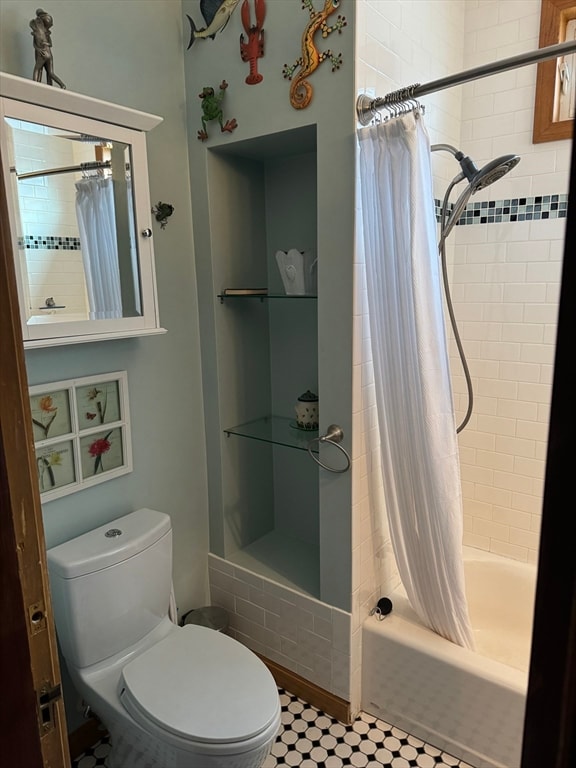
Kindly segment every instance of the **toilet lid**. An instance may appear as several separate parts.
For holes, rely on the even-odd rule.
[[[212,629],[195,625],[187,625],[179,628],[126,665],[122,672],[121,699],[125,707],[136,720],[149,719],[164,729],[181,737],[201,742],[237,742],[252,738],[267,728],[278,715],[279,705],[278,689],[270,672],[261,660],[247,648],[231,638]]]

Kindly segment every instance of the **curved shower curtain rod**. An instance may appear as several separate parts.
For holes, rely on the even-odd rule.
[[[383,97],[372,98],[365,94],[361,94],[356,100],[356,109],[358,121],[364,126],[369,124],[374,117],[376,111],[387,106],[416,99],[424,95],[509,70],[576,52],[576,41],[569,41],[538,49],[477,67],[424,84],[415,84],[390,93]]]

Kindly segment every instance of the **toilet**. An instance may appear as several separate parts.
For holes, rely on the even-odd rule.
[[[227,635],[199,625],[177,626],[169,617],[172,559],[172,532],[170,516],[150,509],[140,509],[47,551],[55,624],[62,653],[76,689],[109,731],[112,747],[106,764],[111,768],[260,768],[272,748],[280,726],[281,707],[276,683],[264,663],[250,650]]]

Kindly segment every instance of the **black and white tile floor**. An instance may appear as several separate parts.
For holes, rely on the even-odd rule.
[[[265,762],[263,768],[275,768],[279,766],[296,766],[300,768],[473,768],[467,764],[372,716],[362,713],[353,724],[346,726],[284,690],[279,688],[282,707],[282,727],[271,753]],[[72,768],[94,768],[106,765],[106,758],[110,748],[109,741],[107,736],[72,762]]]

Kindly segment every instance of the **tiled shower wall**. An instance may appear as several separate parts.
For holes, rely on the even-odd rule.
[[[74,174],[62,174],[58,175],[31,178],[13,182],[13,189],[18,191],[22,243],[28,279],[31,314],[43,314],[37,309],[44,305],[46,297],[53,297],[57,304],[66,306],[66,313],[87,313],[86,289],[75,208]],[[27,130],[17,130],[18,149],[15,158],[15,167],[19,173],[48,168],[71,166],[81,161],[74,156],[74,142],[61,142],[61,154],[56,150],[55,145],[42,130],[35,131]]]
[[[521,161],[509,175],[474,196],[472,201],[519,201],[517,222],[476,224],[456,227],[452,281],[455,312],[474,383],[474,415],[459,437],[464,505],[465,543],[519,560],[535,562],[537,558],[556,329],[556,319],[561,273],[565,218],[549,218],[557,212],[538,211],[535,206],[547,207],[547,196],[566,200],[571,140],[532,144],[533,110],[537,67],[532,65],[463,85],[462,148],[480,166],[494,157],[511,153],[520,155]],[[464,69],[538,48],[540,0],[470,0],[466,1]],[[466,408],[465,384],[454,345],[451,359],[458,414],[461,418]]]

